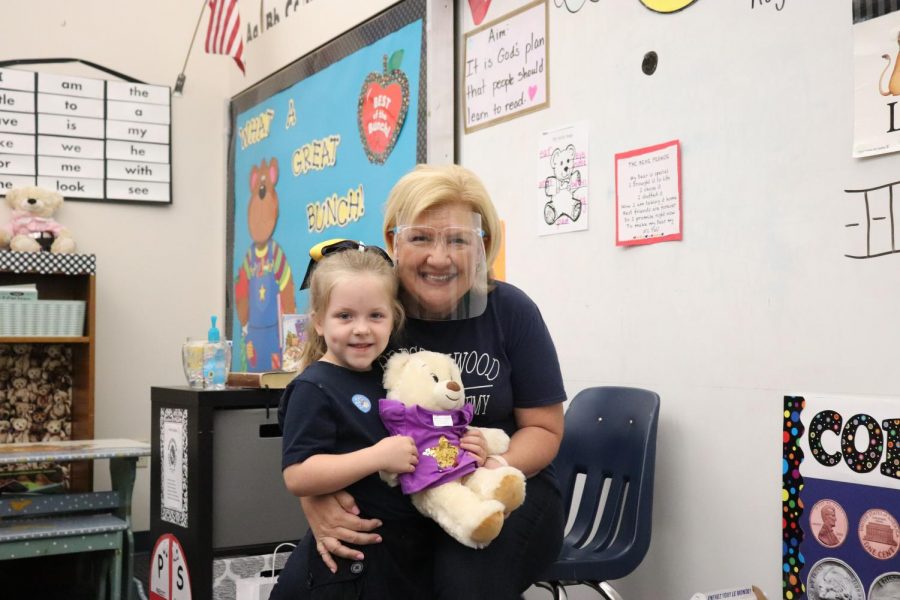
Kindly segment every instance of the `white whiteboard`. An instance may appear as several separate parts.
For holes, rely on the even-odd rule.
[[[460,137],[460,162],[480,173],[507,223],[507,280],[523,288],[539,304],[559,350],[568,396],[593,385],[629,385],[654,389],[662,397],[652,545],[640,568],[616,586],[625,598],[687,600],[693,593],[756,584],[772,599],[781,598],[781,406],[784,393],[900,395],[900,253],[861,260],[845,257],[860,244],[844,224],[860,219],[860,194],[846,193],[899,181],[900,154],[853,160],[853,46],[851,2],[810,0],[699,0],[677,14],[652,13],[637,0],[586,2],[574,14],[550,1],[549,28],[550,107]],[[682,143],[683,240],[628,248],[615,247],[614,154],[675,139]],[[577,121],[590,123],[591,226],[585,232],[539,237],[529,199],[535,175],[531,154],[541,131]],[[493,0],[485,20],[491,20],[525,3]],[[659,53],[659,67],[652,77],[641,72],[642,59],[649,50]],[[465,2],[457,11],[463,30],[475,28]],[[547,598],[546,592],[529,593],[528,599]],[[594,596],[573,591],[572,600]]]

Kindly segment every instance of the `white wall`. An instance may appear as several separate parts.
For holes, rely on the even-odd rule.
[[[661,394],[653,539],[649,554],[634,574],[615,584],[627,599],[687,599],[694,593],[756,583],[771,598],[781,598],[780,466],[783,395],[787,393],[897,394],[896,342],[900,329],[896,314],[900,254],[862,261],[844,258],[847,190],[897,181],[897,154],[860,161],[851,158],[853,127],[853,55],[851,3],[787,0],[780,12],[773,3],[701,0],[676,15],[659,15],[644,8],[638,0],[587,2],[576,15],[550,4],[549,29],[551,107],[459,138],[459,162],[479,171],[507,223],[507,275],[539,303],[557,344],[569,397],[586,387],[605,384],[646,387]],[[674,139],[682,141],[684,241],[627,249],[615,247],[614,154]],[[530,184],[540,176],[536,165],[540,131],[587,120],[590,132],[590,227],[588,231],[538,238],[539,200]],[[651,49],[659,54],[659,70],[650,78],[641,72],[642,56]],[[493,0],[487,21],[525,2]],[[459,3],[461,30],[472,28],[466,3]]]

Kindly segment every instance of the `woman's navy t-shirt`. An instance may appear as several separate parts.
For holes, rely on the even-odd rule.
[[[392,351],[406,350],[411,352],[426,350],[445,353],[452,356],[460,368],[466,392],[466,401],[474,406],[475,414],[473,422],[474,426],[503,428],[511,436],[516,430],[513,409],[541,407],[559,403],[566,399],[556,349],[537,305],[522,290],[503,282],[496,282],[496,287],[489,293],[486,311],[480,317],[451,321],[426,321],[409,318]]]

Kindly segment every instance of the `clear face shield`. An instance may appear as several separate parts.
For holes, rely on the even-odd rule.
[[[400,224],[393,229],[395,262],[401,286],[401,300],[409,317],[426,320],[459,320],[480,316],[486,308],[488,287],[488,275],[481,216],[463,205],[424,210],[412,223]]]

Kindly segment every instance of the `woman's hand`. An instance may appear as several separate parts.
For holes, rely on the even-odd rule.
[[[333,494],[301,497],[300,502],[312,532],[317,542],[316,547],[323,561],[332,572],[336,572],[337,566],[332,555],[353,560],[364,560],[364,554],[356,549],[346,547],[342,543],[350,543],[358,545],[365,545],[382,542],[381,536],[371,532],[383,524],[377,519],[364,519],[358,516],[359,510],[352,496],[343,490]]]
[[[487,442],[482,432],[477,428],[470,427],[465,434],[460,439],[460,447],[470,453],[476,458],[477,466],[485,466],[485,462],[487,458]]]
[[[395,474],[410,473],[414,471],[419,461],[417,449],[414,440],[408,436],[396,435],[382,439],[371,448],[380,470]]]

